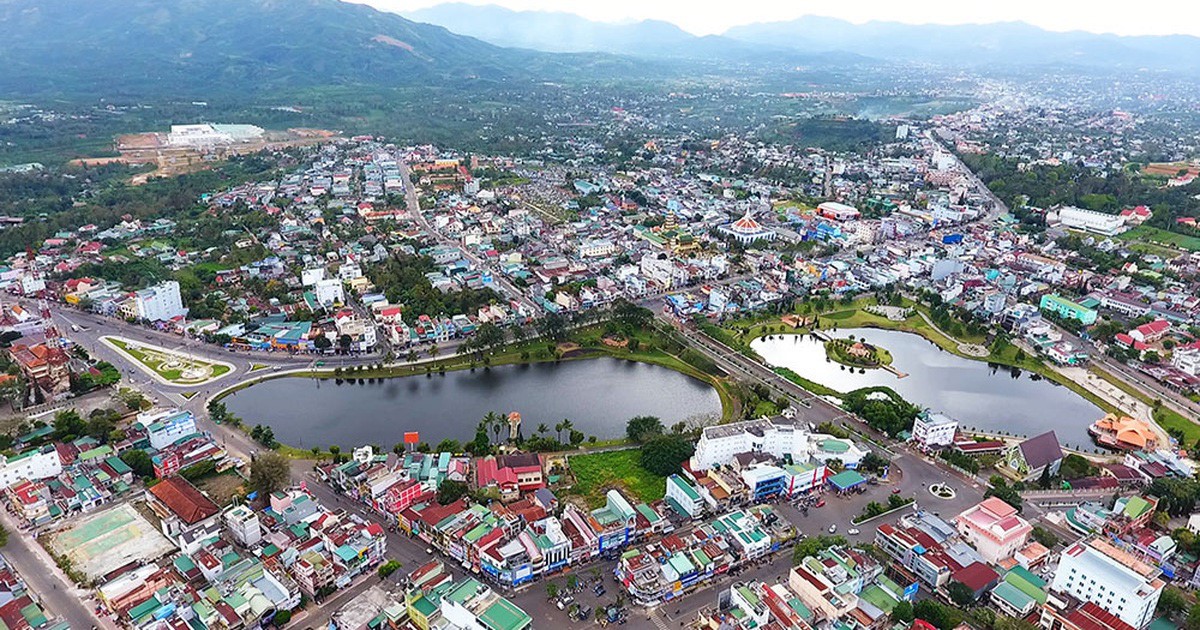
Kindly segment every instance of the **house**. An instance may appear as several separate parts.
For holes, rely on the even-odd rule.
[[[148,506],[161,518],[161,530],[168,538],[175,540],[214,523],[220,510],[212,501],[186,480],[177,476],[164,479],[147,490],[145,496]]]
[[[1051,590],[1094,604],[1135,628],[1145,628],[1154,618],[1158,601],[1165,585],[1158,568],[1141,561],[1129,552],[1119,549],[1103,538],[1093,538],[1072,544],[1061,555],[1059,564],[1051,585]]]
[[[1030,481],[1040,478],[1044,471],[1048,471],[1049,476],[1056,476],[1064,456],[1054,431],[1050,431],[1028,439],[1006,449],[1003,469],[1022,481]]]
[[[923,448],[933,448],[952,445],[958,425],[957,421],[943,414],[926,410],[915,419],[911,439]]]

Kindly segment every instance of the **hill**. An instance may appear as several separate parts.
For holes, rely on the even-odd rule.
[[[205,98],[215,93],[252,95],[278,89],[323,85],[352,85],[397,86],[528,79],[540,71],[566,68],[570,61],[528,51],[504,49],[427,24],[418,23],[365,6],[328,0],[29,0],[0,0],[0,67],[0,89],[8,96],[44,94],[89,94],[99,96],[170,94],[179,98]]]
[[[1000,66],[1009,67],[1068,64],[1082,67],[1135,69],[1145,67],[1167,69],[1192,69],[1200,67],[1200,38],[1185,36],[1159,36],[1127,37],[1078,31],[1052,32],[1021,22],[960,25],[913,25],[894,22],[870,22],[858,24],[826,17],[807,16],[791,21],[750,24],[729,29],[723,36],[749,43],[785,47],[809,53],[839,51],[900,61],[975,66]]]

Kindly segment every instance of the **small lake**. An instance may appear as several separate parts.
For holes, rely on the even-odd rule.
[[[1104,414],[1100,409],[1070,390],[1034,374],[966,359],[942,350],[919,335],[898,331],[865,328],[861,329],[841,329],[831,334],[844,338],[850,335],[887,349],[893,356],[893,367],[909,375],[901,379],[883,369],[867,370],[865,374],[826,360],[823,342],[808,335],[786,335],[769,340],[761,337],[752,343],[752,348],[771,365],[790,368],[803,377],[841,391],[880,385],[889,386],[912,403],[939,411],[959,421],[961,427],[1031,436],[1053,429],[1064,446],[1092,448],[1086,428]]]
[[[229,411],[240,416],[249,427],[259,423],[271,427],[278,441],[303,448],[336,444],[345,449],[364,444],[377,444],[387,449],[401,440],[405,431],[419,431],[421,440],[435,445],[442,439],[472,440],[479,420],[489,411],[522,413],[522,433],[529,438],[543,422],[551,429],[564,419],[570,419],[576,429],[601,440],[623,436],[627,419],[641,414],[660,417],[666,426],[704,414],[722,414],[719,393],[710,385],[664,367],[606,357],[565,362],[513,365],[447,372],[443,375],[420,375],[356,383],[288,377],[269,380],[239,391],[223,399]]]

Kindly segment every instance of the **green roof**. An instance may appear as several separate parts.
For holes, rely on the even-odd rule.
[[[349,562],[358,557],[358,551],[349,545],[342,545],[335,550],[336,555],[344,562]]]
[[[522,630],[532,626],[532,618],[521,609],[504,598],[499,598],[479,615],[479,621],[490,630]]]
[[[472,579],[467,579],[456,586],[451,592],[446,595],[445,599],[454,603],[463,604],[477,596],[484,586],[476,580]]]
[[[1034,599],[1020,589],[1008,582],[1000,582],[991,592],[991,596],[1000,598],[1017,610],[1023,610],[1035,603]]]
[[[426,597],[423,595],[413,602],[412,607],[418,612],[427,617],[437,611],[438,607]]]
[[[686,481],[677,475],[672,474],[668,478],[668,483],[672,483],[682,491],[687,497],[693,501],[699,501],[701,497],[697,491]]]
[[[821,442],[820,446],[822,450],[833,453],[843,453],[849,451],[849,445],[840,440],[831,439],[827,439]]]
[[[839,488],[849,488],[860,484],[866,481],[865,477],[856,471],[851,470],[847,470],[829,478],[830,483]]]
[[[898,601],[882,588],[877,585],[871,585],[861,591],[860,597],[886,613],[890,613],[893,608],[898,604]]]

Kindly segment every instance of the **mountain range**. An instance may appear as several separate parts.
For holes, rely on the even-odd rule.
[[[474,5],[462,3],[443,3],[432,7],[404,13],[410,19],[442,26],[453,32],[471,36],[501,46],[523,48],[549,52],[600,52],[643,57],[720,58],[729,62],[764,54],[789,54],[788,49],[777,46],[743,42],[720,36],[695,36],[668,22],[651,20],[617,24],[592,21],[571,13],[543,11],[516,11],[495,5]]]
[[[405,14],[414,20],[441,25],[457,33],[473,36],[495,44],[553,52],[604,52],[650,56],[716,57],[746,59],[767,55],[849,53],[881,60],[978,67],[1067,65],[1096,68],[1141,68],[1188,69],[1200,67],[1200,38],[1185,36],[1156,36],[1130,37],[1082,32],[1052,32],[1019,21],[971,25],[913,25],[894,22],[871,22],[857,24],[833,18],[806,16],[796,20],[742,25],[715,36],[697,37],[667,22],[649,21],[616,24],[591,21],[569,13],[510,10],[492,5],[447,3]]]
[[[505,49],[431,25],[415,22],[362,5],[325,0],[0,0],[0,92],[10,96],[45,93],[93,93],[99,96],[175,93],[182,98],[215,93],[250,93],[322,85],[370,84],[377,86],[444,84],[474,81],[505,81],[531,78],[540,70],[555,71],[579,61],[527,50]]]

